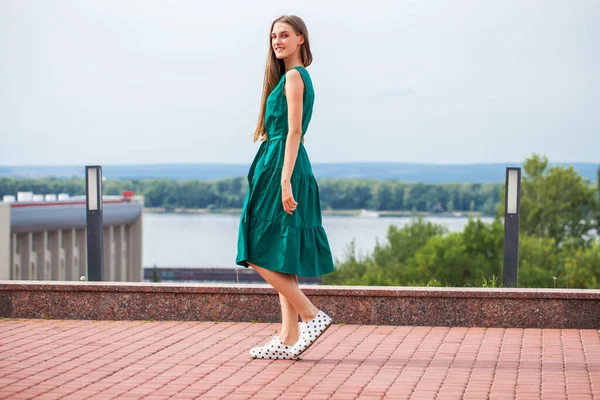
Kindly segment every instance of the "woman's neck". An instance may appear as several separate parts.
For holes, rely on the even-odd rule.
[[[298,57],[300,56],[291,58],[287,59],[284,59],[284,64],[286,72],[296,66],[303,66],[303,64],[300,57]]]

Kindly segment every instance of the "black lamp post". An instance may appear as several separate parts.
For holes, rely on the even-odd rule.
[[[86,166],[86,211],[87,241],[88,281],[103,281],[104,259],[103,222],[102,180],[102,166]]]
[[[520,192],[521,174],[521,168],[509,167],[506,170],[505,197],[504,241],[503,281],[505,287],[518,287],[518,263],[519,241]]]

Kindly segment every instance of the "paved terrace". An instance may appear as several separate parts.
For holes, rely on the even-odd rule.
[[[81,317],[89,311],[88,304],[69,303],[66,298],[79,299],[93,292],[108,298],[107,292],[137,291],[138,303],[147,291],[155,302],[163,302],[156,292],[182,294],[178,304],[189,304],[189,296],[206,295],[207,286],[195,285],[161,288],[156,284],[139,285],[83,284],[55,285],[48,282],[38,284],[0,281],[0,309],[5,318],[0,319],[0,398],[13,399],[171,399],[383,399],[538,399],[600,399],[600,337],[599,333],[600,291],[533,291],[501,291],[462,290],[446,296],[438,289],[412,289],[417,303],[428,304],[435,320],[436,298],[444,303],[460,298],[455,307],[472,297],[484,315],[486,302],[497,308],[505,297],[513,306],[519,292],[539,307],[546,303],[557,313],[572,309],[589,309],[587,320],[537,317],[548,314],[545,309],[531,310],[537,316],[519,321],[514,317],[487,322],[488,327],[470,327],[470,314],[443,327],[390,324],[347,323],[348,315],[339,304],[345,295],[360,297],[354,290],[360,290],[364,298],[354,300],[383,302],[382,296],[393,296],[394,289],[320,288],[306,288],[306,292],[321,309],[338,302],[334,317],[336,323],[311,347],[300,361],[250,359],[248,348],[266,342],[280,327],[277,313],[268,314],[273,321],[254,322],[240,321],[111,319],[95,320]],[[276,292],[269,288],[239,285],[214,292],[246,291],[246,303],[259,293],[268,312]],[[40,318],[28,314],[37,309],[47,313],[65,313],[66,307],[74,319],[56,319],[51,314]],[[224,303],[218,315],[226,315],[227,307],[244,307],[239,303]],[[407,288],[398,288],[396,295],[404,298],[410,295]],[[509,322],[540,326],[506,326]],[[248,312],[246,319],[256,318],[256,313]],[[465,303],[466,310],[475,306]]]

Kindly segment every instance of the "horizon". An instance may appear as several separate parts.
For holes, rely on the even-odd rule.
[[[525,167],[520,163],[499,163],[443,164],[371,162],[321,163],[312,163],[313,171],[317,179],[347,179],[418,182],[434,184],[455,183],[499,183],[505,181],[506,167]],[[181,181],[195,180],[200,181],[214,181],[246,177],[249,165],[238,163],[155,163],[153,164],[113,164],[102,165],[104,177],[108,179],[136,180],[141,179],[151,179]],[[85,178],[85,165],[64,165],[62,166],[14,166],[0,167],[0,177],[11,179],[26,179],[49,178],[63,179],[74,178]],[[548,161],[548,169],[556,167],[572,168],[587,181],[596,182],[600,168],[600,164],[580,162],[558,163]]]
[[[145,163],[134,163],[80,164],[58,164],[54,165],[40,164],[14,164],[6,165],[0,164],[0,168],[12,168],[10,167],[23,168],[30,167],[37,168],[41,167],[50,168],[59,168],[63,167],[70,168],[95,165],[99,165],[103,167],[108,166],[143,166],[178,165],[182,166],[189,165],[208,165],[225,166],[229,165],[242,166],[248,165],[247,161],[243,163],[229,162],[149,162]],[[523,161],[517,162],[498,161],[492,162],[467,162],[445,163],[423,162],[382,161],[354,161],[332,162],[327,161],[321,162],[313,162],[312,165],[335,164],[391,164],[414,165],[443,166],[458,166],[513,165],[522,165]],[[576,161],[553,161],[548,158],[548,165],[577,164],[588,164],[600,166],[600,161],[596,162]]]

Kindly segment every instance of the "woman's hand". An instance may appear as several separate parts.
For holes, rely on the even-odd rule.
[[[293,210],[294,212],[298,203],[294,199],[292,191],[291,183],[288,179],[281,182],[282,186],[282,202],[285,212],[292,216]]]

